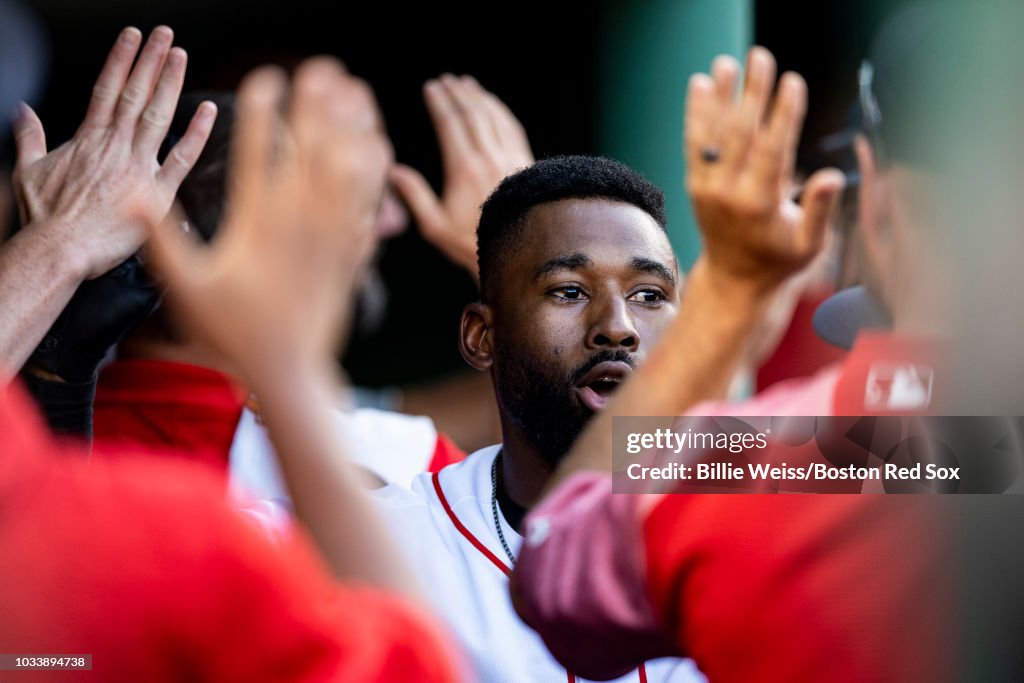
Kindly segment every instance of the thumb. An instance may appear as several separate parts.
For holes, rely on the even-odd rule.
[[[799,243],[802,253],[809,255],[816,254],[822,247],[830,217],[837,207],[845,182],[845,177],[838,169],[828,168],[817,171],[811,176],[805,185],[801,204],[804,211],[804,217],[800,228]]]
[[[159,224],[150,224],[149,239],[147,243],[147,265],[151,266],[173,293],[179,295],[187,292],[193,283],[192,273],[197,271],[193,264],[203,255],[198,236],[186,232],[187,219],[179,205],[175,204]]]
[[[17,153],[16,168],[23,168],[32,164],[45,156],[47,152],[45,133],[42,123],[32,108],[23,101],[19,106],[13,123],[14,135]]]
[[[411,210],[422,233],[429,239],[443,231],[445,220],[440,200],[423,175],[413,168],[403,164],[395,164],[390,171],[390,180]]]

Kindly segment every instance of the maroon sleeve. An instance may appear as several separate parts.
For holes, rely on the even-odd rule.
[[[662,637],[646,592],[643,542],[637,508],[641,495],[612,494],[611,478],[601,473],[580,473],[570,478],[529,515],[526,522],[526,536],[512,578],[513,601],[523,620],[538,632],[553,655],[571,671],[586,678],[607,679],[623,675],[647,659],[674,654]]]

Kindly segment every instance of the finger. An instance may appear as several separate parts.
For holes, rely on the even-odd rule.
[[[384,131],[376,99],[370,86],[361,79],[345,75],[337,79],[329,94],[328,104],[329,126],[324,136],[331,144],[319,143],[313,180],[319,179],[327,185],[325,191],[336,192],[338,187],[347,186],[352,187],[351,200],[339,203],[369,207],[370,214],[376,214],[385,191],[387,173],[394,160],[393,148]]]
[[[136,64],[122,90],[114,116],[115,122],[129,130],[133,130],[153,91],[171,47],[174,32],[167,26],[159,26],[154,29],[142,50]]]
[[[497,148],[503,150],[514,144],[514,134],[513,125],[514,117],[509,118],[510,113],[493,94],[483,88],[473,76],[463,75],[460,80],[463,87],[474,99],[481,113],[489,125],[490,139]]]
[[[497,158],[503,158],[508,147],[520,151],[520,141],[516,140],[513,122],[518,123],[514,118],[506,115],[507,108],[495,106],[497,98],[483,88],[472,76],[464,75],[458,80],[463,94],[472,104],[472,114],[476,120],[481,132],[481,140],[476,143]]]
[[[296,152],[301,159],[308,159],[316,155],[319,146],[324,144],[325,136],[330,130],[334,113],[331,105],[341,85],[342,72],[338,60],[326,57],[314,57],[303,62],[295,73],[293,90],[288,112],[288,127],[294,136],[296,144]]]
[[[734,173],[739,173],[743,168],[753,138],[761,124],[775,78],[775,60],[767,50],[761,47],[754,47],[749,51],[745,85],[738,109],[733,110],[725,127],[725,137],[722,159],[723,166]]]
[[[39,118],[32,108],[25,103],[20,103],[15,121],[13,131],[16,147],[16,170],[24,169],[45,156],[47,152],[46,145],[45,131]]]
[[[286,86],[285,72],[276,67],[262,67],[250,73],[241,84],[237,98],[237,110],[235,122],[235,131],[231,146],[229,176],[229,214],[243,216],[252,211],[266,191],[273,144],[273,132],[278,119],[278,107]]]
[[[700,182],[706,178],[710,165],[703,157],[701,152],[704,148],[717,146],[718,140],[714,135],[715,121],[720,110],[716,103],[714,83],[706,74],[698,73],[692,75],[689,81],[685,106],[683,133],[687,168],[687,183]]]
[[[168,54],[151,99],[141,118],[133,146],[139,153],[149,156],[155,156],[171,124],[184,81],[187,62],[187,54],[182,48],[173,47]]]
[[[728,108],[734,103],[736,84],[740,68],[738,61],[730,55],[719,55],[712,63],[711,75],[715,83],[715,91],[720,105],[724,108]]]
[[[499,146],[496,139],[494,125],[485,106],[472,88],[468,86],[464,80],[452,76],[446,75],[441,78],[443,86],[447,88],[456,107],[461,117],[469,138],[477,151],[485,154],[492,158],[499,154]]]
[[[93,127],[104,127],[110,125],[114,112],[142,40],[142,33],[137,28],[128,27],[121,32],[110,52],[93,88],[92,95],[82,127],[83,129]]]
[[[171,149],[157,174],[157,179],[171,195],[176,194],[178,188],[198,160],[208,140],[217,116],[217,107],[213,102],[205,101],[200,104],[192,118],[184,135]]]
[[[334,80],[328,99],[328,121],[333,131],[348,136],[358,136],[363,141],[383,141],[389,146],[382,115],[374,92],[366,81],[339,71],[339,76]]]
[[[715,97],[717,108],[716,114],[710,118],[709,129],[709,139],[714,141],[715,145],[720,146],[723,138],[724,114],[733,110],[736,106],[736,85],[741,68],[738,61],[730,55],[722,54],[713,60],[711,68],[711,75],[715,88]]]
[[[773,159],[766,159],[765,175],[766,180],[774,176],[781,188],[787,189],[793,184],[798,146],[807,106],[807,90],[805,80],[796,73],[788,72],[781,77],[775,104],[766,131],[766,137],[774,142]]]
[[[837,207],[844,184],[844,175],[836,169],[829,168],[817,171],[807,181],[803,195],[802,206],[805,214],[797,236],[797,245],[800,252],[809,258],[816,254],[824,244],[826,231],[831,216]]]
[[[473,153],[473,146],[461,116],[448,90],[437,80],[427,81],[424,87],[425,102],[437,135],[444,165],[448,168],[455,159],[467,156]]]
[[[402,164],[395,164],[390,171],[390,181],[409,207],[421,231],[428,239],[443,230],[445,222],[442,206],[438,197],[428,182],[417,170]]]
[[[766,48],[755,46],[750,50],[744,92],[740,105],[743,113],[751,118],[760,125],[762,121],[770,99],[776,76],[776,62],[772,54]]]
[[[194,273],[201,272],[198,263],[205,255],[204,247],[197,236],[183,229],[186,219],[185,215],[179,206],[175,205],[160,223],[150,225],[149,239],[146,245],[147,253],[147,266],[151,266],[173,291],[184,295],[194,283]]]
[[[498,142],[508,157],[511,164],[510,168],[519,168],[527,166],[534,162],[534,157],[525,128],[504,102],[491,93],[484,91],[485,100],[492,113],[492,120],[497,121],[498,135]]]

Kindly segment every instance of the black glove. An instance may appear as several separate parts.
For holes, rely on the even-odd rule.
[[[21,376],[26,388],[40,407],[51,430],[58,435],[75,437],[87,444],[91,443],[93,431],[93,410],[96,388],[95,379],[79,383],[60,382],[22,371]]]
[[[110,349],[154,310],[160,301],[160,289],[144,270],[140,257],[136,254],[98,278],[83,282],[29,359],[28,364],[71,383],[87,382],[94,379],[100,364]]]

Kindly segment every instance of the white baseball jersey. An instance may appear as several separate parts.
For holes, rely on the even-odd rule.
[[[425,471],[434,458],[438,435],[432,419],[361,407],[351,412],[336,411],[336,421],[351,461],[377,475],[385,482],[408,487],[416,475]],[[229,453],[229,497],[235,507],[252,519],[270,539],[276,540],[291,531],[293,506],[281,473],[276,454],[266,429],[248,407],[242,412]]]
[[[385,482],[408,487],[416,475],[426,471],[434,455],[438,434],[431,418],[365,408],[348,412],[336,411],[336,421],[351,461],[377,475]],[[242,413],[229,454],[230,488],[245,491],[257,499],[286,503],[288,496],[268,433],[248,407]]]
[[[509,560],[498,537],[492,507],[491,467],[501,447],[496,445],[474,452],[465,461],[447,467],[435,474],[425,473],[416,477],[410,489],[392,485],[374,492],[384,516],[439,616],[447,622],[474,664],[476,679],[485,683],[564,683],[575,678],[551,656],[538,635],[519,619],[512,606],[508,586]],[[663,683],[695,683],[706,680],[690,659],[663,659],[651,662],[616,681]],[[505,539],[513,555],[517,554],[523,538],[506,523],[499,510],[498,518]]]

